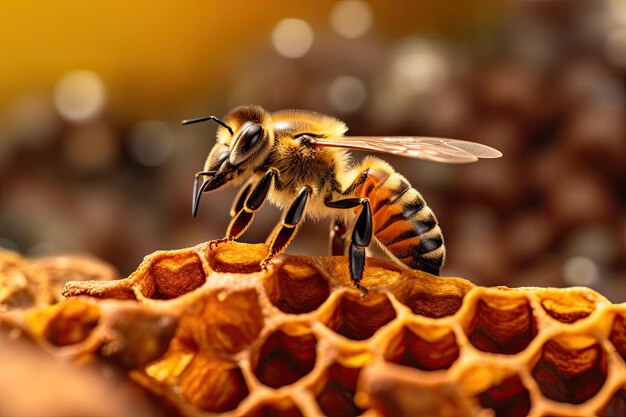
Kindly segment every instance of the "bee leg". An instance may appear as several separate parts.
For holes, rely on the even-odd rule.
[[[343,209],[349,209],[361,205],[362,207],[352,232],[352,237],[349,249],[349,258],[350,276],[356,288],[360,290],[363,294],[367,294],[367,289],[359,283],[362,278],[365,262],[365,248],[371,243],[372,233],[372,214],[368,198],[346,198],[346,199],[334,201],[324,201],[327,207]]]
[[[209,179],[205,179],[201,186],[199,188],[199,181],[201,176],[211,176],[215,175],[215,171],[200,171],[195,174],[193,185],[192,196],[192,213],[193,217],[196,217],[199,205],[200,199],[208,183]]]
[[[271,238],[269,251],[267,256],[261,263],[261,268],[266,269],[273,258],[282,252],[288,245],[294,237],[297,227],[302,218],[309,196],[312,191],[311,187],[305,185],[300,190],[298,194],[289,207],[285,212],[280,224],[275,228]]]
[[[331,254],[334,256],[342,256],[346,254],[346,237],[347,227],[343,219],[339,218],[335,218],[331,223],[330,234],[330,244]]]
[[[340,193],[343,195],[349,195],[353,194],[356,189],[366,181],[369,175],[369,170],[366,169],[359,174],[348,188],[342,192]]]
[[[240,193],[235,201],[231,214],[233,217],[229,225],[224,238],[213,240],[209,242],[209,248],[211,249],[221,243],[234,240],[240,237],[249,227],[254,217],[254,213],[260,208],[265,200],[273,179],[278,172],[274,169],[270,169],[259,179],[254,187],[249,183]],[[234,210],[240,206],[242,207],[233,215]],[[246,195],[246,190],[251,188],[253,189]]]
[[[230,213],[231,218],[236,216],[244,207],[245,202],[251,191],[253,183],[252,179],[247,182],[247,184],[241,188],[236,197],[231,208]]]

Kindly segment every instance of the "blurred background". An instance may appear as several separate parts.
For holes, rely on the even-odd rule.
[[[462,276],[482,285],[535,286],[588,285],[617,302],[626,301],[626,1],[524,1],[464,0],[452,2],[406,1],[184,1],[85,2],[60,0],[55,2],[6,1],[0,14],[0,144],[0,246],[33,256],[87,251],[112,262],[124,276],[133,271],[145,255],[155,250],[181,248],[223,236],[236,188],[205,195],[196,220],[190,215],[192,179],[214,142],[215,124],[180,127],[180,119],[210,115],[221,116],[236,105],[256,103],[270,110],[304,108],[334,115],[347,122],[353,135],[439,135],[484,143],[502,150],[504,158],[457,166],[385,156],[422,193],[439,218],[449,251],[444,276]],[[288,253],[327,255],[328,223],[308,223],[303,226]],[[264,241],[281,214],[267,204],[243,240],[249,242]]]

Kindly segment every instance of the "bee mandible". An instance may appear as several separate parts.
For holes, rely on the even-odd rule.
[[[350,276],[356,288],[366,293],[367,289],[360,283],[365,265],[365,250],[373,239],[393,261],[402,266],[438,275],[446,256],[443,236],[435,215],[419,192],[387,163],[373,156],[366,156],[359,164],[352,161],[348,149],[387,153],[445,163],[464,163],[476,161],[480,158],[497,158],[502,155],[498,150],[481,144],[453,139],[422,137],[344,136],[348,126],[336,118],[315,112],[302,110],[288,110],[269,112],[256,104],[236,107],[222,119],[212,116],[182,121],[183,125],[211,120],[218,123],[217,142],[209,153],[203,170],[194,175],[192,213],[196,217],[202,193],[216,190],[229,183],[237,183],[248,178],[234,202],[230,213],[232,218],[224,237],[210,242],[210,247],[239,238],[250,226],[256,213],[266,200],[283,209],[282,219],[269,237],[269,252],[260,265],[265,270],[273,258],[284,251],[294,237],[304,218],[331,217],[331,249],[333,255],[348,255]]]

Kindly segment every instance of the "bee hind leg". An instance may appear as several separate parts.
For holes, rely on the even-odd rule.
[[[289,207],[285,212],[280,224],[277,225],[272,234],[270,241],[270,246],[268,254],[265,259],[261,262],[261,267],[266,270],[273,258],[284,251],[295,235],[298,226],[302,218],[309,196],[312,191],[311,187],[305,185],[300,190],[298,194]]]
[[[234,240],[240,237],[249,227],[254,217],[254,213],[259,210],[266,198],[268,192],[272,184],[272,180],[276,174],[276,170],[270,168],[257,182],[253,188],[251,181],[244,187],[235,200],[230,212],[232,219],[229,225],[224,238],[213,240],[209,242],[209,248],[213,248],[221,243]]]
[[[365,249],[371,243],[372,235],[372,214],[368,198],[347,198],[342,200],[332,201],[324,201],[327,207],[342,209],[349,209],[361,205],[362,208],[352,231],[352,235],[348,254],[349,256],[349,266],[350,276],[356,288],[360,290],[363,294],[367,294],[368,290],[360,284],[364,270],[366,254]]]

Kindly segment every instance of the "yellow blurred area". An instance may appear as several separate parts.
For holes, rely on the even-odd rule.
[[[108,1],[104,2],[64,1],[37,2],[38,1],[3,1],[0,17],[0,37],[3,41],[0,56],[0,109],[15,96],[35,92],[49,92],[59,78],[73,69],[88,69],[101,76],[108,90],[114,113],[133,119],[174,109],[193,97],[204,98],[208,89],[215,97],[226,93],[225,79],[229,80],[248,55],[253,54],[258,47],[269,45],[272,26],[285,17],[305,17],[309,23],[323,27],[328,27],[328,13],[336,2],[329,0],[310,2],[276,1],[206,1],[198,0],[180,1]],[[456,30],[471,21],[472,16],[484,16],[486,11],[494,11],[500,2],[492,0],[474,2],[464,0],[435,6],[430,2],[372,2],[378,26],[387,37],[399,37],[420,28],[435,28],[439,31]]]
[[[0,69],[0,100],[4,101],[25,91],[50,89],[59,78],[69,71],[78,68],[92,69],[102,77],[118,105],[149,114],[151,107],[160,107],[207,86],[224,71],[224,62],[231,59],[252,40],[268,29],[261,24],[251,25],[240,17],[244,9],[248,9],[247,17],[261,12],[263,2],[229,2],[221,5],[216,2],[191,1],[179,2],[88,2],[74,1],[42,2],[16,1],[4,5],[4,23],[0,27],[0,37],[6,40],[2,49],[2,65]],[[244,30],[240,30],[233,22],[244,23]]]

